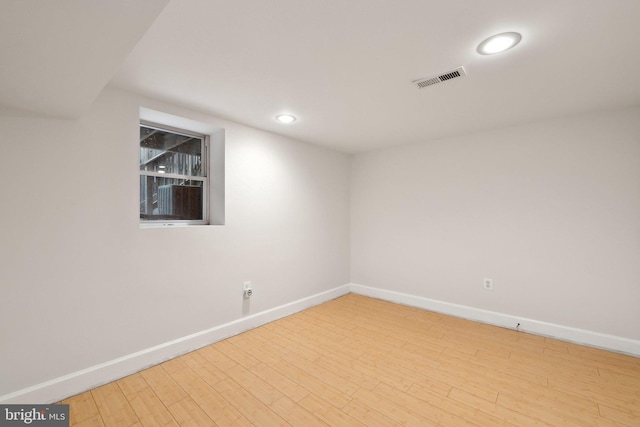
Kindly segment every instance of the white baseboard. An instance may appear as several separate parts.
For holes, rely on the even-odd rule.
[[[630,355],[640,358],[640,341],[499,313],[430,299],[392,291],[355,284],[348,284],[333,289],[196,333],[137,352],[48,381],[7,394],[0,397],[0,404],[23,403],[51,403],[118,379],[159,363],[221,340],[352,292],[358,294],[480,322],[513,329],[515,324],[521,323],[521,331]]]
[[[524,318],[430,299],[422,297],[360,285],[351,283],[350,292],[357,294],[449,315],[493,325],[513,329],[519,322],[521,331],[597,348],[603,349],[633,356],[640,357],[640,341],[622,337],[611,335]]]
[[[10,393],[0,397],[0,403],[4,404],[19,403],[52,403],[134,373],[146,368],[221,340],[311,307],[339,297],[349,293],[349,285],[344,285],[333,289],[277,307],[171,341],[97,365],[71,373],[67,375]]]

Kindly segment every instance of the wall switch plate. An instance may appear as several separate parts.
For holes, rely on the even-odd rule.
[[[488,278],[484,278],[483,281],[483,289],[488,290],[492,290],[494,289],[493,280],[494,279]]]

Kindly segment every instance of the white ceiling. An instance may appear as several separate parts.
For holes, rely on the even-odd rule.
[[[524,123],[553,117],[640,104],[640,0],[451,0],[444,2],[429,0],[173,0],[166,6],[110,81],[114,86],[200,110],[259,128],[348,152],[356,152]],[[97,61],[95,53],[84,49],[67,50],[69,30],[51,28],[47,34],[54,37],[46,46],[27,46],[25,57],[62,54],[56,66],[84,64],[84,55],[90,55],[89,66]],[[519,31],[524,39],[515,49],[493,56],[480,56],[475,51],[477,44],[489,35],[506,31]],[[411,85],[412,80],[446,71],[463,65],[468,76],[420,90]],[[138,2],[118,0],[118,6],[108,7],[113,1],[59,0],[55,2],[34,1],[53,12],[53,4],[74,4],[80,11],[89,7],[125,10]],[[121,51],[126,42],[111,34],[101,41],[100,49]],[[103,74],[114,72],[109,61],[104,70],[86,69],[96,86],[103,87]],[[287,126],[276,122],[273,116],[285,112],[295,114],[299,120]],[[63,75],[53,73],[53,77],[39,76],[47,87],[59,85]],[[78,30],[75,37],[84,39],[94,26]],[[0,96],[4,102],[7,83],[3,72]],[[145,19],[135,10],[128,22]],[[81,14],[76,20],[102,21]],[[144,0],[145,4],[163,5],[162,1]],[[24,2],[9,0],[13,7]],[[146,29],[144,21],[136,30]]]
[[[104,0],[100,1],[74,0],[45,1],[41,0],[0,0],[0,108],[4,111],[17,111],[60,118],[76,118],[89,107],[142,36],[169,0]]]

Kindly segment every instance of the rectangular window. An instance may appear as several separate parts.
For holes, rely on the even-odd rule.
[[[208,224],[207,202],[208,190],[208,136],[187,131],[141,121],[140,128],[140,222],[144,224],[170,225],[175,224]]]

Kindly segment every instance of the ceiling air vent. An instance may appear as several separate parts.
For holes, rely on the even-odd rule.
[[[464,68],[462,66],[438,75],[433,76],[412,81],[413,85],[414,84],[420,89],[440,83],[453,79],[462,77],[466,75]]]

